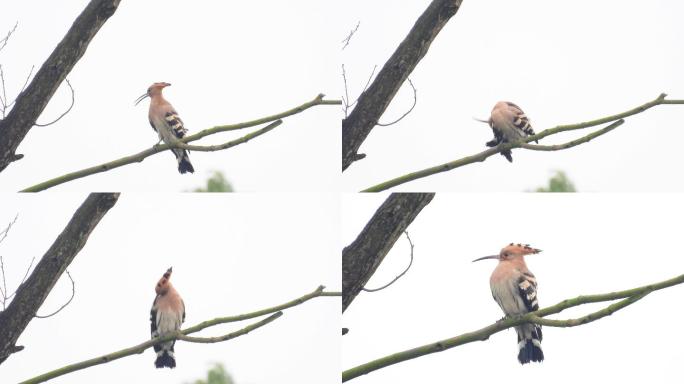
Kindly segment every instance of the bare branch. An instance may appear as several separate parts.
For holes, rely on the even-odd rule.
[[[119,193],[91,193],[76,211],[69,222],[40,260],[26,281],[18,289],[14,298],[6,309],[0,313],[0,363],[4,362],[16,348],[15,344],[29,323],[34,317],[59,278],[83,247],[94,229],[107,212],[114,206],[119,197]]]
[[[5,86],[4,73],[1,64],[0,66],[0,80],[2,87],[3,97],[0,97],[0,107],[2,114],[2,118],[4,119],[8,110],[16,103],[16,98],[12,101],[8,103],[6,97]],[[18,93],[21,94],[25,90],[28,83],[35,67],[36,66],[32,66],[26,78],[24,83]]]
[[[208,343],[224,341],[240,336],[269,323],[279,317],[283,310],[300,305],[316,297],[341,297],[341,292],[324,292],[324,286],[319,286],[315,291],[280,305],[240,315],[217,318],[205,321],[196,325],[177,332],[166,334],[131,347],[108,354],[62,367],[27,380],[19,384],[31,384],[40,383],[73,372],[94,366],[108,363],[129,356],[142,353],[156,344],[173,340],[182,340],[199,343]],[[271,314],[271,316],[237,331],[222,336],[206,338],[197,337],[188,337],[188,335],[216,325],[246,320]]]
[[[418,19],[408,34],[384,65],[366,92],[362,93],[355,108],[342,122],[342,171],[346,170],[353,162],[363,157],[358,152],[360,147],[385,111],[401,86],[422,59],[426,55],[431,44],[445,25],[459,11],[462,0],[433,0],[427,8]]]
[[[57,122],[67,114],[70,112],[74,105],[75,101],[75,92],[68,79],[65,79],[65,80],[71,91],[71,104],[65,112],[63,113],[57,118],[51,122],[46,124],[41,124],[35,123],[35,126],[43,127],[51,125]]]
[[[378,122],[377,125],[380,126],[389,126],[395,124],[399,122],[405,117],[412,112],[412,111],[416,105],[417,101],[417,91],[414,85],[410,79],[411,78],[407,78],[408,81],[413,90],[413,97],[414,99],[413,104],[407,112],[406,112],[400,117],[394,121],[390,123],[384,124]]]
[[[10,163],[22,157],[15,152],[45,108],[59,86],[84,54],[90,43],[104,24],[116,11],[121,0],[91,0],[70,27],[68,31],[36,73],[24,92],[20,93],[13,108],[0,123],[0,129],[3,133],[0,137],[0,171],[4,170]]]
[[[71,281],[72,287],[72,294],[68,301],[64,304],[58,309],[49,315],[41,316],[37,314],[33,317],[40,318],[48,318],[57,314],[58,313],[68,305],[70,304],[73,299],[75,295],[75,283],[73,279],[68,270],[66,271],[65,271],[67,275]]]
[[[585,143],[614,129],[624,123],[624,118],[643,112],[655,106],[663,104],[684,104],[684,100],[665,100],[666,94],[662,93],[658,98],[625,112],[577,124],[561,125],[547,129],[535,135],[529,136],[522,141],[511,143],[504,143],[475,154],[435,166],[400,176],[365,189],[361,192],[377,192],[386,190],[405,183],[439,173],[446,172],[470,164],[484,161],[489,157],[508,149],[519,148],[540,151],[554,151],[566,149]],[[597,131],[568,142],[556,145],[533,145],[528,143],[562,132],[577,130],[604,124],[611,123],[611,124]]]
[[[562,301],[555,305],[538,310],[521,316],[505,318],[481,329],[386,356],[344,371],[342,375],[344,382],[394,364],[435,353],[444,351],[468,343],[487,340],[491,335],[513,327],[528,323],[537,323],[543,325],[561,327],[575,326],[588,323],[602,318],[630,305],[652,292],[684,283],[684,274],[674,278],[660,282],[627,290],[595,295],[580,296]],[[598,311],[589,314],[578,319],[558,320],[543,319],[543,317],[561,312],[566,309],[586,304],[611,301],[625,299],[619,302],[614,303]]]
[[[422,210],[434,198],[434,193],[392,193],[376,211],[363,229],[352,243],[343,249],[342,281],[343,287],[343,312],[346,310],[374,273],[396,241]]]
[[[405,270],[398,275],[391,281],[385,285],[379,288],[374,289],[362,288],[363,291],[370,292],[376,292],[386,288],[390,286],[400,278],[407,273],[411,266],[413,261],[413,257],[414,245],[410,239],[408,231],[403,231],[410,245],[410,261],[408,265]]]
[[[343,63],[342,68],[342,72],[344,84],[346,99],[343,98],[343,104],[344,104],[343,108],[345,115],[345,119],[348,114],[348,110],[354,106],[358,102],[359,98],[357,97],[354,102],[349,103],[349,98],[347,82],[345,68]],[[359,97],[366,91],[374,75],[378,65],[375,65],[362,91],[360,92]]]
[[[16,295],[17,291],[26,280],[32,267],[34,262],[35,262],[35,257],[32,257],[32,258],[26,270],[25,274],[22,279],[18,285],[17,290],[16,290],[11,294],[5,297],[3,303],[3,309],[5,309],[5,302],[9,300],[14,296]]]
[[[0,297],[2,301],[3,311],[6,307],[6,304],[13,295],[8,295],[7,292],[6,278],[4,264],[4,260],[2,255],[0,255],[0,270],[2,277],[2,287],[0,287]],[[9,232],[12,227],[16,222],[18,218],[18,214],[16,214],[14,219],[10,222],[4,230],[0,231],[0,243],[2,243],[6,238]],[[23,283],[23,281],[19,284]]]
[[[14,26],[7,34],[3,39],[0,39],[0,50],[2,50],[6,45],[10,37],[16,30],[18,26],[18,21],[17,21]]]
[[[342,50],[343,50],[348,46],[351,39],[356,32],[357,32],[360,25],[360,21],[358,21],[357,24],[354,29],[352,29],[348,36],[341,42],[345,45],[343,45]]]

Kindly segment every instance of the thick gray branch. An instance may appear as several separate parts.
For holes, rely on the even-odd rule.
[[[342,169],[345,170],[355,161],[364,157],[357,153],[361,145],[380,118],[404,82],[427,52],[432,42],[451,17],[456,14],[461,4],[462,0],[433,0],[429,6],[419,18],[409,33],[383,67],[371,85],[359,98],[356,106],[349,116],[344,119],[342,125],[343,146],[342,159]]]
[[[343,269],[342,273],[343,287],[343,313],[371,277],[401,234],[405,231],[418,214],[434,197],[434,193],[392,193],[378,209],[352,244],[343,249]]]
[[[119,198],[119,193],[91,193],[81,206],[77,210],[62,232],[43,256],[29,277],[18,289],[15,297],[4,312],[0,312],[0,364],[5,361],[10,354],[17,351],[16,342],[28,324],[35,316],[38,310],[58,280],[75,257],[85,244],[89,236],[101,219],[116,202]]]
[[[65,36],[39,70],[29,85],[16,99],[16,104],[4,120],[0,121],[0,172],[4,170],[10,163],[22,157],[15,152],[17,148],[32,127],[60,85],[75,65],[84,54],[90,42],[103,25],[115,12],[121,0],[92,0],[75,21]]]

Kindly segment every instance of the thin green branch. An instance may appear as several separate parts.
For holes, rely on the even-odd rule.
[[[547,151],[563,150],[589,141],[612,130],[618,126],[624,123],[624,120],[619,120],[602,129],[575,140],[561,144],[549,146],[527,144],[527,143],[548,135],[546,130],[536,135],[527,137],[523,141],[507,143],[503,143],[474,155],[469,156],[437,166],[428,168],[401,176],[376,185],[366,189],[360,192],[380,192],[405,183],[414,180],[422,178],[438,173],[444,172],[470,164],[477,162],[483,162],[489,157],[508,149],[517,148],[524,148],[532,150]]]
[[[215,343],[229,340],[246,334],[253,330],[263,326],[282,316],[282,311],[279,311],[260,321],[234,332],[229,333],[221,336],[213,337],[193,337],[184,335],[181,331],[176,333],[176,339],[194,343]]]
[[[579,318],[562,320],[546,319],[538,316],[532,315],[529,316],[530,322],[546,326],[555,327],[573,327],[585,324],[613,314],[619,310],[624,308],[638,301],[650,293],[650,291],[645,292],[634,296],[632,296],[612,304],[600,310],[581,317]]]
[[[281,119],[304,111],[318,105],[340,105],[342,100],[323,100],[324,95],[319,93],[313,100],[291,109],[277,114],[246,122],[230,125],[216,126],[185,137],[173,145],[159,144],[135,154],[63,175],[26,188],[19,192],[37,192],[77,179],[104,172],[126,165],[141,162],[148,157],[175,147],[205,152],[222,150],[236,146],[268,132],[282,123]],[[234,140],[219,145],[203,146],[192,146],[186,144],[207,136],[223,132],[243,129],[266,123],[272,123],[265,127]]]
[[[654,291],[684,283],[684,274],[673,278],[657,283],[631,289],[603,294],[579,296],[522,316],[506,318],[495,323],[478,330],[386,356],[344,371],[342,375],[342,381],[344,382],[388,366],[430,354],[443,351],[454,347],[473,342],[486,340],[492,335],[506,329],[526,323],[538,323],[544,325],[560,327],[576,326],[600,319],[613,313],[635,302]],[[601,310],[590,314],[578,319],[558,320],[541,319],[542,317],[558,313],[566,309],[584,304],[611,301],[620,299],[626,299],[613,304]]]
[[[535,135],[530,136],[519,142],[513,143],[505,143],[473,155],[400,176],[365,189],[360,192],[380,192],[405,183],[439,173],[446,172],[472,163],[485,161],[489,157],[508,149],[519,148],[542,151],[553,151],[567,149],[587,142],[610,131],[623,123],[624,118],[640,113],[655,106],[663,104],[684,104],[684,100],[664,100],[667,95],[663,93],[655,99],[637,107],[618,114],[576,124],[562,125],[547,129]],[[532,145],[528,143],[562,132],[578,130],[612,122],[612,124],[600,130],[572,141],[563,144],[546,146],[542,145]]]
[[[316,297],[333,296],[335,292],[323,292],[325,286],[319,286],[316,290],[291,301],[273,307],[239,315],[212,319],[177,332],[166,334],[131,347],[98,357],[62,367],[27,380],[19,384],[29,384],[40,383],[66,374],[93,366],[107,363],[125,357],[141,353],[156,344],[177,339],[199,343],[208,343],[228,340],[243,335],[272,321],[281,316],[281,311],[301,304]],[[200,338],[188,337],[187,335],[198,332],[204,329],[215,325],[245,320],[271,314],[271,316],[229,334],[212,338]]]
[[[195,134],[186,137],[187,140],[183,140],[183,142],[189,142],[197,140],[206,136],[215,134],[216,133],[242,129],[259,125],[291,116],[302,112],[312,107],[319,105],[341,105],[341,100],[324,100],[325,94],[318,94],[313,100],[291,109],[280,113],[250,121],[236,124],[217,126],[203,130]]]

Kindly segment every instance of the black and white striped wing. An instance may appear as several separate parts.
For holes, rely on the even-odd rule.
[[[522,110],[522,109],[515,104],[511,102],[506,102],[506,103],[512,111],[514,115],[512,123],[515,127],[523,132],[528,136],[534,135],[535,133],[528,118]]]
[[[530,312],[538,310],[537,289],[537,283],[535,277],[530,273],[523,273],[518,282],[519,293],[522,300],[525,305],[526,309]]]
[[[187,130],[184,126],[183,122],[175,110],[173,110],[165,113],[165,120],[171,131],[178,139],[182,138],[187,134]]]

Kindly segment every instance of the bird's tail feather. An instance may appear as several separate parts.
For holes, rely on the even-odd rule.
[[[194,169],[189,159],[189,157],[187,151],[183,150],[179,157],[178,153],[176,155],[178,162],[178,169],[179,173],[183,174],[188,172],[190,173],[194,173]]]
[[[162,368],[166,367],[171,368],[176,368],[176,363],[173,351],[163,350],[157,351],[157,357],[155,361],[155,368]]]
[[[526,364],[532,362],[540,362],[544,360],[544,355],[541,346],[542,335],[541,330],[541,326],[537,325],[533,325],[526,329],[518,330],[518,346],[519,350],[518,359],[521,364]]]
[[[509,150],[503,150],[505,151],[501,151],[500,154],[505,157],[508,161],[512,163],[513,162],[512,155],[511,151]]]

